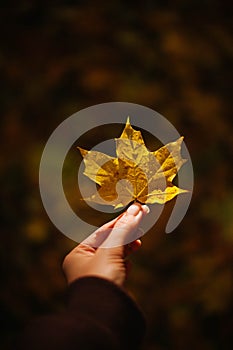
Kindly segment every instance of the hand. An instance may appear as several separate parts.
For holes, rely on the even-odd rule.
[[[63,264],[63,269],[69,284],[78,278],[88,276],[95,276],[108,279],[120,286],[122,286],[126,277],[126,265],[125,257],[133,251],[137,250],[141,245],[141,241],[138,239],[133,240],[132,238],[142,236],[142,232],[139,228],[139,225],[143,217],[149,212],[149,208],[147,206],[136,203],[130,206],[123,214],[110,222],[102,226],[70,252],[65,258]],[[124,245],[125,243],[131,241],[130,244]]]

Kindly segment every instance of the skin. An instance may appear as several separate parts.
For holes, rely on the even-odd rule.
[[[134,234],[137,238],[140,230],[139,226],[144,216],[149,212],[149,208],[145,205],[134,203],[122,214],[115,219],[101,227],[71,251],[65,258],[63,262],[63,268],[68,284],[81,277],[92,276],[108,279],[119,286],[123,286],[127,275],[128,265],[127,261],[125,259],[129,254],[137,250],[141,245],[141,241],[137,239],[129,244],[125,245],[123,243],[127,236]],[[111,248],[111,242],[114,242],[114,235],[118,235],[117,238],[119,238],[119,232],[122,239],[122,244]],[[106,248],[109,244],[110,248]]]

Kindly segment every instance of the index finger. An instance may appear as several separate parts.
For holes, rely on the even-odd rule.
[[[150,210],[147,206],[139,204],[140,203],[135,203],[129,207],[125,212],[119,215],[119,216],[103,225],[95,231],[88,237],[80,243],[88,245],[94,248],[101,247],[99,246],[107,247],[107,246],[111,247],[129,243],[129,242],[124,242],[124,238],[122,241],[122,237],[125,236],[125,231],[123,230],[123,226],[127,232],[127,229],[124,227],[131,223],[128,222],[129,218],[126,218],[130,215],[130,207],[140,211],[141,212],[139,221],[141,221],[141,216],[145,215]],[[140,231],[138,231],[134,238],[131,239],[130,242],[133,241],[141,236]],[[137,230],[138,226],[134,229],[129,226],[128,228],[132,233]],[[104,243],[111,233],[111,243],[109,239],[104,245]],[[114,237],[117,237],[116,242],[114,242]],[[112,236],[113,232],[115,234]]]
[[[110,231],[107,237],[100,246],[100,248],[111,248],[125,245],[131,242],[136,240],[142,236],[142,232],[139,230],[139,226],[144,215],[149,212],[149,208],[141,205],[137,203],[133,203],[127,210],[116,222],[113,227]]]

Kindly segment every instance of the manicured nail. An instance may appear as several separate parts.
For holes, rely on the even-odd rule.
[[[140,211],[140,207],[138,205],[132,204],[127,210],[127,212],[128,214],[136,216],[139,212]]]
[[[149,214],[150,212],[150,210],[148,206],[146,205],[142,205],[143,212],[146,214]]]

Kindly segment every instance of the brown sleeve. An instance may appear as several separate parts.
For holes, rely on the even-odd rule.
[[[70,285],[68,292],[68,303],[67,310],[63,313],[56,315],[50,315],[36,319],[26,329],[23,335],[19,349],[36,349],[65,350],[95,350],[99,349],[103,350],[107,350],[139,349],[145,332],[145,321],[140,311],[137,306],[129,296],[121,289],[111,282],[107,280],[95,277],[85,277],[77,280]]]

